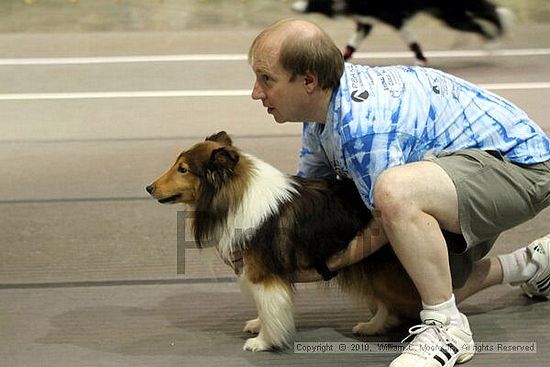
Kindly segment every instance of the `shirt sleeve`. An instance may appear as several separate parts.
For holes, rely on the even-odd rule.
[[[320,178],[334,176],[335,173],[330,164],[322,147],[318,136],[314,130],[317,127],[312,123],[304,123],[302,137],[302,145],[300,150],[297,171],[296,175],[305,178]]]
[[[371,210],[375,208],[374,201],[374,188],[376,180],[381,173],[389,168],[405,164],[416,139],[408,134],[398,133],[376,133],[367,135],[348,141],[343,147],[346,161],[350,178],[354,181],[365,204]]]

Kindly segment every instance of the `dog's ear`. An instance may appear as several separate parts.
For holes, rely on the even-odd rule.
[[[229,147],[224,147],[213,150],[211,154],[210,161],[217,166],[222,167],[229,170],[233,170],[238,162],[239,160],[239,155],[236,149]]]
[[[210,136],[205,139],[205,141],[214,141],[222,144],[226,146],[232,146],[232,141],[228,134],[224,131],[221,131],[217,133]]]
[[[233,175],[240,157],[238,151],[232,147],[222,147],[212,151],[206,170],[206,178],[214,187],[219,188],[227,179]]]

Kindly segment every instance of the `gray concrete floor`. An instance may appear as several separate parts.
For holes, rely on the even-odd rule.
[[[245,54],[252,38],[268,23],[289,15],[288,2],[271,0],[89,1],[35,0],[0,3],[0,297],[0,366],[282,366],[387,365],[393,354],[338,354],[252,353],[240,351],[247,336],[240,331],[245,320],[255,317],[253,305],[241,295],[228,270],[211,251],[186,250],[186,274],[176,274],[176,211],[181,208],[161,206],[146,196],[143,188],[172,163],[178,152],[203,137],[221,129],[229,131],[240,148],[257,155],[289,173],[294,171],[300,131],[299,124],[275,125],[260,104],[246,96],[180,97],[70,98],[81,92],[235,90],[250,90],[253,77],[245,61],[186,61],[114,62],[65,64],[60,58],[49,64],[29,60],[33,58],[163,55]],[[547,332],[550,303],[526,300],[517,289],[500,285],[473,297],[461,307],[469,316],[477,342],[537,342],[537,354],[479,354],[468,366],[546,366],[550,357],[550,338]],[[535,56],[434,57],[431,65],[479,83],[498,84],[495,91],[522,107],[550,134],[550,53]],[[363,315],[344,295],[310,286],[300,286],[297,298],[297,341],[398,341],[407,334],[404,327],[377,338],[355,338],[349,330]],[[499,49],[550,49],[550,8],[547,0],[501,1],[515,10],[519,20],[515,35],[499,44]],[[479,50],[483,45],[473,36],[455,34],[426,17],[419,17],[414,24],[425,50]],[[549,209],[533,220],[503,234],[493,252],[508,252],[550,231]],[[360,52],[407,51],[395,31],[379,25]],[[311,15],[343,46],[354,25],[347,19],[330,20]],[[354,62],[381,65],[414,62],[406,53],[398,58],[358,59]],[[518,89],[503,89],[503,83],[514,83]],[[50,93],[62,93],[62,97],[53,100]]]

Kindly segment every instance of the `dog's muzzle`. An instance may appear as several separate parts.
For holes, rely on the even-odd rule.
[[[158,199],[158,202],[162,204],[169,203],[175,201],[181,197],[183,195],[179,194],[178,194],[162,199]]]
[[[169,203],[175,201],[181,197],[183,195],[179,194],[176,194],[165,198],[159,199],[157,199],[159,203],[166,204],[164,203]],[[150,195],[154,196],[155,188],[155,186],[153,185],[147,185],[145,189]]]

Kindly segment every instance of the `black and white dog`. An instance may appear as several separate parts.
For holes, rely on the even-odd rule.
[[[376,22],[382,22],[390,25],[399,31],[419,62],[426,63],[427,61],[417,40],[408,25],[411,18],[420,12],[427,13],[440,20],[450,27],[457,30],[476,33],[488,41],[493,40],[505,34],[511,25],[513,18],[511,11],[502,7],[497,7],[487,0],[298,0],[291,5],[293,10],[302,13],[321,13],[330,17],[338,15],[350,16],[355,19],[357,26],[356,31],[348,43],[344,52],[344,58],[349,59],[358,47],[361,41],[365,39]]]

